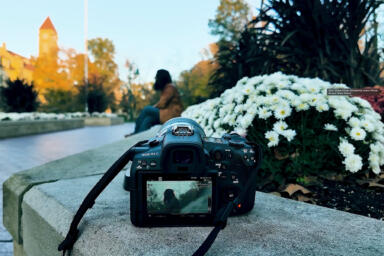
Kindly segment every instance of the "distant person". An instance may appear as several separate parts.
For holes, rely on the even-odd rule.
[[[174,190],[172,189],[166,189],[164,192],[164,200],[163,200],[165,208],[167,209],[169,213],[178,213],[180,210],[180,204],[174,193]]]
[[[134,134],[148,129],[152,126],[158,124],[162,124],[172,118],[180,116],[183,110],[183,106],[177,88],[172,84],[172,80],[170,75],[168,71],[163,69],[159,69],[156,74],[154,86],[153,85],[154,90],[161,92],[160,100],[153,106],[146,106],[142,111],[137,119]]]

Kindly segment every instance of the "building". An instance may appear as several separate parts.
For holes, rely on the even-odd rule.
[[[53,61],[57,61],[59,48],[58,45],[58,37],[57,32],[52,22],[48,16],[41,26],[39,30],[39,58],[49,59]]]
[[[0,48],[0,68],[7,79],[8,78],[14,80],[18,78],[24,80],[29,83],[31,83],[33,79],[33,74],[34,68],[32,64],[31,65],[31,60],[25,57],[15,53],[7,49],[4,42]]]
[[[26,82],[30,83],[35,80],[35,76],[34,72],[35,70],[36,60],[32,58],[27,58],[9,50],[7,48],[5,43],[2,43],[2,46],[0,48],[0,76],[1,76],[0,80],[4,80],[8,78],[12,80],[19,79],[25,80]],[[54,65],[56,62],[57,64],[59,47],[58,46],[58,37],[57,32],[52,22],[48,16],[41,26],[39,30],[39,54],[37,60],[42,59],[48,65]]]

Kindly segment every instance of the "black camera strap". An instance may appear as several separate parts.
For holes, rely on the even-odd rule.
[[[240,194],[236,199],[229,203],[224,207],[220,209],[214,222],[215,227],[214,228],[210,233],[206,239],[202,244],[195,252],[192,256],[203,256],[209,250],[216,238],[219,232],[226,227],[227,221],[228,218],[233,208],[242,203],[246,195],[250,190],[251,189],[256,177],[256,172],[252,172],[251,176],[247,183],[245,187]]]
[[[77,227],[88,209],[94,205],[96,199],[100,194],[107,186],[117,175],[133,157],[135,152],[135,147],[139,146],[147,142],[146,140],[137,143],[133,146],[120,157],[107,171],[87,195],[80,206],[73,219],[71,223],[70,228],[63,242],[58,246],[58,250],[63,252],[63,256],[64,256],[66,251],[70,250],[73,246],[77,239],[79,231]]]
[[[238,197],[236,197],[233,201],[229,203],[224,207],[219,210],[214,221],[214,227],[205,240],[201,245],[195,252],[192,256],[204,256],[210,248],[215,240],[219,232],[226,227],[227,220],[233,208],[240,204],[244,201],[245,196],[252,190],[255,184],[256,178],[256,171],[261,165],[262,157],[262,153],[261,149],[258,145],[253,143],[249,143],[254,149],[257,154],[257,164],[254,168],[254,172],[253,170],[244,188],[241,192]]]
[[[90,209],[94,204],[96,199],[101,193],[133,157],[135,153],[135,147],[140,146],[148,141],[140,141],[123,154],[107,171],[86,196],[72,220],[69,230],[65,238],[58,247],[58,251],[63,251],[63,256],[65,256],[66,251],[71,250],[78,237],[79,230],[77,228],[81,220],[89,208]],[[192,256],[203,256],[209,249],[215,240],[220,230],[225,228],[229,216],[233,208],[242,203],[246,195],[254,184],[257,172],[253,171],[246,185],[237,198],[219,210],[214,221],[214,228],[202,244]],[[261,161],[261,152],[260,148],[257,148],[258,156],[258,164],[254,169],[256,170],[260,167]]]

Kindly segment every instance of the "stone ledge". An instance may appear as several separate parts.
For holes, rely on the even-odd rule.
[[[124,123],[124,118],[120,117],[88,117],[84,119],[84,121],[86,126],[106,126],[122,124]]]
[[[69,119],[67,120],[45,120],[23,121],[4,121],[0,122],[0,139],[30,135],[50,132],[80,128],[84,127],[84,119]]]
[[[22,244],[21,223],[21,217],[22,213],[21,204],[25,193],[35,185],[44,183],[53,182],[62,179],[66,179],[101,174],[105,172],[116,159],[130,147],[138,141],[154,136],[160,126],[155,126],[149,130],[132,136],[120,141],[95,149],[90,150],[48,163],[25,171],[19,172],[13,175],[3,183],[3,224],[11,235],[16,243]]]
[[[384,222],[361,216],[286,199],[263,193],[257,192],[255,209],[247,215],[230,218],[226,229],[221,232],[207,255],[365,255],[378,256],[384,255]],[[129,215],[129,193],[122,189],[123,172],[121,173],[101,195],[94,206],[86,215],[80,227],[80,235],[71,256],[118,255],[192,255],[210,231],[210,227],[152,228],[138,228],[131,225]],[[57,246],[64,238],[73,216],[84,197],[101,176],[93,176],[49,183],[36,186],[26,193],[23,202],[22,230],[24,241],[23,247],[26,254],[31,256],[58,255]]]

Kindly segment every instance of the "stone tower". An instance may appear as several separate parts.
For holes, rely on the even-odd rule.
[[[39,58],[49,59],[55,61],[57,60],[58,56],[58,38],[56,30],[52,22],[48,16],[41,26],[39,30]]]

